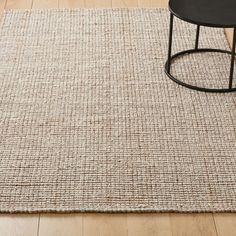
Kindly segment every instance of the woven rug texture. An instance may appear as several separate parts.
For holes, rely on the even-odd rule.
[[[0,36],[0,212],[139,212],[215,212],[236,211],[236,94],[212,94],[189,90],[172,82],[164,73],[164,65],[167,55],[169,23],[169,12],[163,9],[84,9],[70,10],[28,10],[6,11],[1,19]],[[218,53],[204,53],[193,55],[187,55],[173,62],[172,72],[176,77],[190,83],[217,88],[228,85],[230,62],[230,56]],[[187,23],[174,18],[173,52],[194,48],[196,30],[196,26]],[[201,27],[200,47],[209,47],[229,49],[223,29]]]

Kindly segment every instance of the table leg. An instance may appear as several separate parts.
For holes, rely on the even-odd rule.
[[[233,76],[234,72],[235,56],[235,52],[236,36],[236,28],[234,28],[233,37],[232,51],[231,56],[231,63],[230,72],[229,85],[229,89],[232,89]]]
[[[173,25],[173,15],[171,12],[170,17],[170,21],[169,36],[169,41],[168,56],[168,63],[167,70],[168,74],[170,72],[171,60],[171,55],[172,45],[172,41]]]
[[[195,46],[196,51],[198,49],[199,39],[200,25],[199,26],[198,24],[197,29],[196,35]]]

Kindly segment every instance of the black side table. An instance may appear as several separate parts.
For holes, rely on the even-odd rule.
[[[236,91],[236,88],[232,87],[234,67],[235,56],[236,30],[236,0],[169,0],[170,19],[169,40],[168,58],[165,67],[165,72],[168,76],[171,79],[177,83],[188,88],[195,90],[207,92],[229,92]],[[230,54],[231,56],[231,60],[229,74],[229,84],[228,88],[207,88],[195,86],[184,82],[179,80],[172,75],[170,71],[171,65],[172,60],[176,58],[185,54],[196,53],[200,52],[214,52]],[[199,40],[200,26],[214,27],[223,28],[234,28],[233,38],[233,42],[232,51],[223,50],[219,49],[205,48],[199,48],[198,45]],[[174,16],[179,18],[190,23],[197,25],[195,45],[195,48],[193,49],[182,51],[171,56],[172,45],[172,41],[173,23]]]

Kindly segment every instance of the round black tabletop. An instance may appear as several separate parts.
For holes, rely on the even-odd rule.
[[[177,17],[185,21],[199,25],[214,27],[222,27],[227,28],[236,27],[236,0],[169,0],[169,8],[172,13]]]

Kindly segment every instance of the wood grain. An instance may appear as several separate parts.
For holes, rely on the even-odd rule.
[[[197,236],[217,236],[217,232],[215,226],[214,219],[212,215],[213,214],[177,214],[173,214],[175,213],[171,214],[171,219],[172,235],[175,236],[182,236],[186,235]]]
[[[83,219],[83,236],[111,236],[127,236],[127,214],[84,214]]]
[[[172,236],[170,217],[171,216],[167,213],[162,213],[164,214],[158,213],[160,214],[128,214],[127,219],[127,224],[128,236],[144,236],[142,235],[153,236],[159,235],[168,236]]]
[[[0,0],[0,15],[1,15],[6,5],[6,0]]]
[[[219,214],[214,214],[214,217],[217,231],[218,235],[219,236],[235,236],[236,234],[236,214],[230,213],[220,213],[222,214],[217,213]]]
[[[112,7],[117,8],[129,8],[127,7],[133,8],[138,7],[138,0],[112,0]]]
[[[98,0],[100,1],[96,0],[85,0],[85,7],[88,8],[107,8],[111,7],[111,0]]]
[[[39,229],[39,233],[38,236],[81,236],[83,235],[82,218],[82,214],[41,214],[40,217]]]
[[[230,46],[232,47],[233,35],[233,30],[230,28],[226,29],[225,30],[226,36]]]
[[[35,9],[45,9],[58,8],[59,6],[59,0],[33,0],[32,8]]]
[[[62,8],[84,8],[85,6],[85,0],[59,0],[59,7]]]
[[[5,6],[6,9],[30,9],[32,6],[33,0],[7,0],[7,2]]]
[[[159,0],[138,0],[138,7],[142,7],[146,8],[144,7],[150,8],[154,8],[158,7],[162,8],[163,7],[167,7],[168,3],[167,1]]]
[[[0,214],[0,235],[3,236],[37,236],[38,229],[39,215],[37,214]]]

